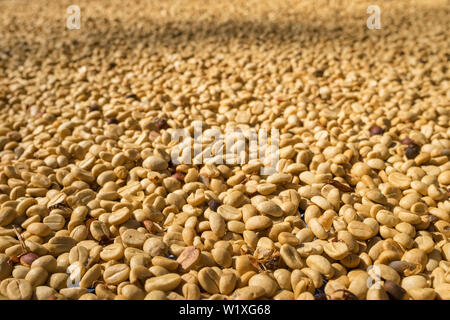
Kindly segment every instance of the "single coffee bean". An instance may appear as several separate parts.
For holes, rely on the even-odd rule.
[[[208,203],[209,208],[214,211],[218,211],[217,210],[222,204],[219,200],[211,199]]]
[[[106,120],[107,124],[117,124],[120,122],[115,118],[109,118]]]
[[[8,283],[6,290],[7,295],[10,300],[27,300],[31,299],[33,292],[33,288],[31,284],[28,280],[22,279],[14,279]]]
[[[30,267],[35,260],[39,258],[39,257],[37,254],[30,252],[21,256],[20,259],[21,264],[26,266],[29,267]]]
[[[136,94],[129,94],[124,98],[129,99],[140,100],[137,96]]]
[[[314,296],[315,300],[327,300],[326,294],[325,294],[323,290],[317,289],[316,289],[314,293]]]
[[[183,270],[187,270],[198,262],[200,258],[200,250],[197,248],[190,246],[192,247],[188,247],[185,249],[183,251],[177,259],[176,261],[178,262]]]
[[[167,124],[167,119],[165,118],[158,118],[157,121],[156,125],[158,130],[168,129],[169,127],[168,122]]]
[[[314,71],[314,76],[317,77],[322,77],[324,73],[324,71],[319,69]]]
[[[369,132],[370,130],[370,136],[378,135],[382,135],[384,133],[384,129],[379,126],[375,125],[374,124],[371,128],[370,126]]]
[[[173,174],[172,177],[178,180],[183,182],[185,177],[185,174],[184,174],[180,172],[177,172]]]
[[[405,150],[405,154],[408,159],[414,159],[420,152],[421,148],[419,145],[415,144],[410,144]]]
[[[100,111],[100,108],[98,104],[95,103],[89,107],[89,112]]]
[[[407,137],[407,138],[402,139],[400,142],[401,144],[406,145],[413,145],[416,143],[413,140]]]
[[[406,292],[406,290],[401,287],[394,282],[389,280],[385,280],[384,283],[384,289],[391,299],[396,300],[401,300]]]

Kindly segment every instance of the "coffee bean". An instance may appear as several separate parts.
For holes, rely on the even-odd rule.
[[[407,145],[413,145],[416,143],[413,140],[407,137],[408,138],[405,138],[400,141],[402,143],[400,144]]]
[[[326,294],[321,290],[317,289],[316,289],[314,293],[314,296],[315,300],[327,300]]]
[[[397,300],[401,300],[402,299],[406,292],[406,290],[401,287],[394,282],[389,280],[385,280],[383,285],[384,289],[387,293],[391,299]]]
[[[129,94],[124,98],[129,99],[139,100],[138,96],[135,94]]]
[[[180,181],[184,181],[185,175],[183,173],[179,172],[175,173],[171,176],[173,177]]]
[[[324,71],[319,69],[314,71],[314,76],[317,77],[322,77],[324,73]]]
[[[213,199],[211,199],[208,203],[209,208],[214,211],[216,212],[217,210],[222,204],[220,201]]]
[[[405,150],[405,156],[409,159],[413,159],[418,155],[419,155],[421,148],[419,145],[415,144],[410,144],[412,145],[408,145],[408,146]]]
[[[382,135],[384,133],[384,129],[379,126],[375,125],[374,124],[371,128],[370,126],[369,132],[370,130],[370,136],[378,135]]]
[[[306,220],[304,220],[305,218],[305,210],[301,209],[303,208],[298,207],[298,211],[300,215],[300,218],[304,221]]]
[[[97,104],[95,103],[89,107],[89,112],[98,111],[100,111],[100,106]]]
[[[168,122],[167,124],[167,119],[165,118],[158,118],[157,121],[156,125],[158,130],[168,129],[169,127]]]
[[[109,118],[106,120],[107,124],[117,124],[120,122],[115,118]]]

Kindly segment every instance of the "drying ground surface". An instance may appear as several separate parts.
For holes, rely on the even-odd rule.
[[[12,1],[0,0],[0,299],[450,299],[450,162],[449,1],[440,1],[242,1]],[[279,131],[279,149],[277,154],[276,173],[262,174],[261,168],[268,165],[266,157],[245,163],[177,163],[171,160],[177,128],[192,136],[196,119],[206,129],[265,132],[275,129]],[[367,28],[368,5],[379,4],[381,30]],[[67,29],[75,21],[66,10],[71,4],[80,7],[80,29]],[[207,151],[211,141],[205,137],[200,142]],[[215,160],[224,157],[215,149]],[[251,150],[244,142],[248,160]]]

